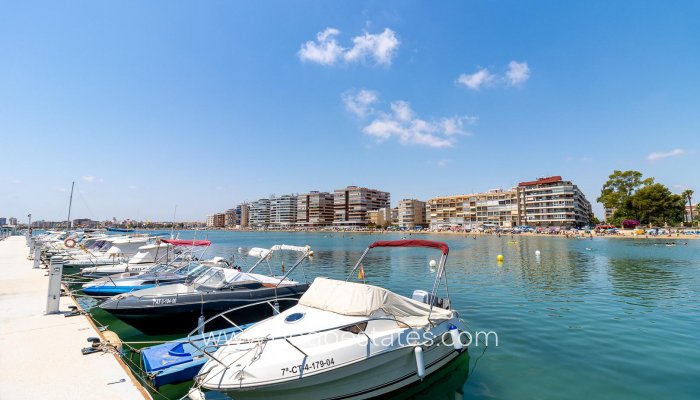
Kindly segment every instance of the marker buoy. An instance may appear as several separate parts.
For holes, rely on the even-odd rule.
[[[504,258],[502,254],[501,256],[500,253],[497,257],[497,261],[499,262],[503,262]]]
[[[538,258],[539,257],[541,253],[539,252],[541,251],[537,250],[536,249],[535,254]]]

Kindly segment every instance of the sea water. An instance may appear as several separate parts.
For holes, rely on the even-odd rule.
[[[210,239],[213,244],[204,256],[221,256],[243,264],[245,251],[252,247],[269,247],[275,244],[309,245],[315,253],[303,269],[309,280],[321,276],[345,279],[368,244],[376,240],[407,239],[427,239],[447,242],[451,249],[446,268],[452,304],[473,332],[493,332],[488,345],[472,343],[468,356],[462,357],[443,373],[404,393],[399,393],[396,398],[454,399],[461,396],[466,399],[697,399],[700,391],[700,240],[676,241],[676,246],[666,246],[672,239],[568,239],[561,237],[438,235],[322,233],[186,231],[180,233],[180,239]],[[430,249],[377,249],[362,263],[367,283],[382,286],[409,297],[416,288],[430,291],[436,273],[429,260],[440,260],[440,251]],[[100,310],[94,310],[95,318],[108,325],[127,341],[173,339],[182,335],[153,337],[144,335]],[[162,388],[167,397],[183,396],[189,384]],[[504,262],[497,262],[497,255],[503,255]]]

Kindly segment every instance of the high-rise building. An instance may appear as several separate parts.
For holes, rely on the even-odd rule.
[[[369,221],[367,212],[390,206],[390,194],[379,190],[353,186],[349,186],[342,189],[336,189],[334,192],[334,220],[333,225],[340,227],[361,227],[366,226]]]
[[[211,215],[207,215],[206,226],[207,227],[214,227],[215,220],[214,219],[214,214],[209,214]]]
[[[270,225],[270,198],[263,198],[258,200],[251,203],[250,208],[249,223],[250,227],[257,229],[266,228]]]
[[[225,213],[216,213],[214,214],[213,215],[213,227],[217,228],[221,228],[225,227]]]
[[[13,217],[10,217],[9,220],[9,225],[16,226],[18,225],[18,221],[17,218]]]
[[[224,226],[227,228],[235,228],[237,224],[236,221],[236,210],[237,209],[233,208],[231,209],[227,209],[224,214],[225,214],[225,221]]]
[[[426,203],[415,199],[404,199],[399,202],[398,209],[398,219],[397,223],[400,227],[413,228],[416,226],[423,226],[425,223],[425,217]]]
[[[312,191],[308,193],[297,196],[297,212],[296,225],[302,227],[320,227],[332,225],[334,216],[334,195],[327,192]]]
[[[297,217],[297,195],[289,194],[290,195],[272,196],[270,198],[270,227],[277,229],[288,229],[295,226]]]
[[[245,228],[249,227],[249,221],[250,209],[249,204],[244,202],[237,207],[237,213],[239,209],[240,211],[240,220],[239,224],[240,228]]]
[[[487,192],[471,194],[438,197],[428,200],[426,205],[428,220],[431,229],[473,229],[481,227],[490,228],[509,228],[515,226],[518,220],[518,212],[517,191],[513,189],[506,191],[494,189]]]
[[[7,219],[4,217],[0,217],[0,225],[6,225],[7,223]]]
[[[520,182],[517,188],[520,223],[540,227],[578,227],[588,225],[592,222],[593,213],[591,205],[579,188],[570,181],[564,181],[561,176],[551,176],[553,177],[540,178],[534,181]]]

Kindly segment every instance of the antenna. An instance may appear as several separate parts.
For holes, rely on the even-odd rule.
[[[73,180],[72,184],[70,197],[69,204],[68,217],[67,221],[67,225],[66,229],[69,230],[70,230],[71,226],[71,215],[72,201],[74,189],[74,184],[75,182]]]

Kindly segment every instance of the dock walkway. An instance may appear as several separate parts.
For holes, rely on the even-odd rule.
[[[33,262],[27,259],[29,250],[24,237],[14,236],[0,242],[0,350],[0,375],[2,379],[2,399],[149,399],[149,395],[133,378],[128,370],[115,355],[102,352],[83,356],[80,349],[89,346],[86,338],[99,335],[85,315],[66,318],[63,314],[44,315],[47,297],[48,279],[46,269],[32,269]],[[76,305],[70,297],[62,297],[60,310],[68,312],[68,306]]]

